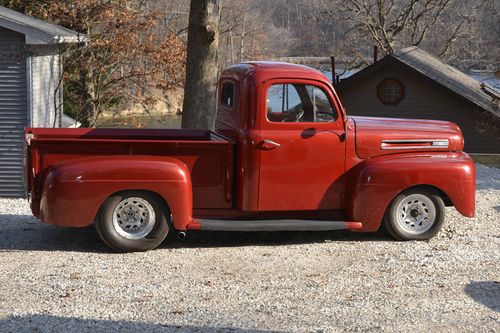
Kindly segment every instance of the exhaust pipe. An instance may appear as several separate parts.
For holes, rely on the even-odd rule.
[[[180,231],[177,236],[179,240],[184,240],[186,237],[186,232],[184,231]]]

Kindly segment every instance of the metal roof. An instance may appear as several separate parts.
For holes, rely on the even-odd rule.
[[[0,26],[17,32],[25,35],[26,40],[26,44],[36,45],[50,44],[73,43],[85,41],[85,35],[66,28],[61,26],[46,22],[24,14],[7,8],[0,5]]]
[[[415,46],[412,46],[401,50],[392,55],[388,55],[383,59],[369,66],[346,79],[342,80],[341,86],[345,86],[353,84],[356,80],[366,75],[386,66],[395,61],[399,62],[409,67],[453,92],[459,95],[485,110],[499,117],[500,117],[499,100],[500,102],[500,92],[495,89],[472,78],[455,68],[447,64],[430,54]]]
[[[500,97],[500,93],[494,89],[481,83],[453,67],[444,63],[437,58],[419,48],[414,46],[400,50],[393,55],[396,59],[444,86],[467,99],[473,103],[483,108],[500,116],[499,103]]]
[[[62,116],[62,122],[61,127],[66,128],[77,128],[81,126],[81,123],[67,115],[63,113]]]

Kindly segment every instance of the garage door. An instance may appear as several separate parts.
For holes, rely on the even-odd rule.
[[[26,54],[24,48],[24,36],[5,29],[0,29],[0,197],[19,197],[24,196],[24,186],[23,182],[24,176],[23,166],[24,156],[24,137],[23,130],[28,122],[26,65]]]

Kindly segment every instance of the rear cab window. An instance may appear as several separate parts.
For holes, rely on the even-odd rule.
[[[232,108],[234,105],[234,83],[230,81],[224,81],[222,85],[221,94],[221,104],[226,107]]]
[[[228,128],[238,128],[240,119],[239,100],[239,88],[238,83],[230,78],[221,78],[218,84],[217,98],[216,127],[218,131],[224,131]]]

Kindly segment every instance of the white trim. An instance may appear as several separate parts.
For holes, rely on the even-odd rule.
[[[33,105],[32,101],[33,93],[32,67],[32,54],[28,52],[26,52],[26,86],[27,92],[26,90],[27,106],[27,126],[29,127],[33,127]]]
[[[25,40],[26,44],[36,45],[45,44],[58,44],[83,42],[86,40],[86,36],[70,29],[38,19],[28,15],[0,6],[0,26],[17,32],[25,35]]]
[[[63,64],[63,58],[61,54],[61,53],[60,49],[57,56],[58,65],[59,65],[58,71],[58,75],[57,80],[60,80],[59,89],[58,94],[59,92],[59,99],[58,103],[60,106],[59,111],[55,114],[59,117],[58,122],[58,128],[62,127],[62,119],[64,112],[64,103],[63,105],[64,99],[63,101],[64,95],[64,89],[63,74],[64,76],[63,69],[64,69]]]

